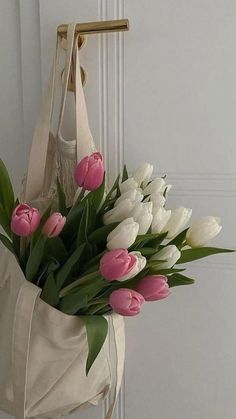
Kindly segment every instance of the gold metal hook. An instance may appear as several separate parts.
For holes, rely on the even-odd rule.
[[[125,31],[129,31],[129,23],[128,19],[119,19],[121,20],[102,21],[82,23],[77,23],[75,31],[78,36],[79,50],[83,47],[86,40],[85,35],[95,34],[100,33],[105,33]],[[61,37],[62,43],[62,47],[66,48],[66,42],[64,43],[66,39],[67,35],[68,24],[63,24],[58,26],[57,31],[58,35]],[[86,83],[87,77],[85,70],[81,66],[81,74],[83,86]],[[68,91],[74,91],[74,86],[73,82],[72,71],[71,74],[68,86]]]

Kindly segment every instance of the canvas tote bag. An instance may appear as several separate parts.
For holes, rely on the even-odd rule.
[[[124,364],[124,325],[123,318],[116,314],[108,316],[108,335],[103,347],[87,377],[85,373],[85,366],[88,353],[86,330],[81,318],[65,314],[50,306],[40,299],[41,289],[26,280],[18,264],[13,255],[6,251],[1,254],[0,267],[0,409],[14,416],[18,419],[32,418],[36,416],[55,417],[68,414],[88,405],[95,405],[105,397],[108,393],[112,391],[112,402],[106,417],[111,419],[121,384]],[[63,83],[58,132],[54,140],[50,132],[50,127],[55,89],[55,80],[58,70],[60,44],[57,40],[57,49],[46,97],[36,125],[25,188],[26,201],[34,201],[43,207],[53,198],[53,177],[60,172],[60,164],[64,158],[63,153],[65,149],[65,159],[70,159],[68,166],[93,150],[94,146],[88,123],[87,113],[81,79],[77,44],[74,40],[75,24],[70,24],[67,39],[66,68]],[[60,130],[64,112],[70,65],[73,56],[75,60],[75,79],[76,121],[77,131],[76,140],[66,145],[60,134]],[[61,136],[61,144],[57,141]],[[71,184],[67,191],[71,191]]]

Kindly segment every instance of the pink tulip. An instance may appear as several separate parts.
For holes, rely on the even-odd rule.
[[[66,221],[66,217],[63,217],[61,213],[55,212],[48,218],[43,227],[42,232],[43,234],[49,238],[57,237],[61,232],[64,226]]]
[[[100,263],[100,271],[103,277],[109,281],[119,280],[126,275],[133,269],[137,262],[137,258],[135,255],[129,254],[127,249],[115,249],[110,251],[109,251],[101,258]]]
[[[151,275],[145,277],[140,280],[136,288],[136,289],[139,293],[143,295],[143,296],[146,301],[154,301],[166,298],[170,294],[170,290],[167,282],[168,278],[162,275]]]
[[[141,307],[145,300],[144,299],[142,295],[137,292],[133,290],[124,288],[119,289],[112,292],[109,298],[109,303],[113,310],[117,313],[124,316],[134,316],[140,313]]]
[[[75,180],[78,186],[82,187],[83,189],[91,191],[95,190],[102,184],[104,176],[104,169],[102,155],[98,152],[97,152],[85,157],[80,161],[75,170]]]
[[[34,232],[35,231],[36,231],[40,223],[40,214],[37,208],[32,208],[26,204],[22,203],[23,204],[20,204],[14,209],[11,220],[11,229],[16,235],[24,237],[28,236]]]

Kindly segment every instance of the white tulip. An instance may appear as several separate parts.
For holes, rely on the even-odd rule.
[[[109,250],[122,248],[124,249],[128,249],[135,241],[138,234],[139,226],[139,224],[131,217],[124,220],[110,233],[109,234],[107,238],[107,247]]]
[[[130,279],[134,277],[144,269],[146,265],[146,259],[141,253],[137,251],[134,251],[129,253],[129,254],[134,255],[137,259],[137,261],[135,265],[130,272],[126,275],[119,279],[119,281],[124,281]]]
[[[166,262],[162,262],[158,265],[158,269],[168,269],[173,267],[178,260],[180,258],[181,254],[178,248],[174,245],[170,245],[163,248],[153,256],[152,255],[151,260],[162,260]]]
[[[145,187],[150,178],[152,174],[153,170],[153,165],[152,165],[148,163],[144,163],[134,172],[133,177],[138,184],[138,186],[142,186],[140,185],[144,183]]]
[[[146,195],[154,194],[156,193],[160,193],[164,192],[165,186],[166,185],[164,179],[162,178],[157,178],[152,181],[145,187],[143,192],[145,196]]]
[[[132,178],[127,179],[126,181],[122,182],[120,186],[120,190],[122,194],[128,191],[128,190],[137,189],[138,187],[138,183]]]
[[[152,229],[152,233],[161,233],[164,229],[171,216],[171,210],[166,210],[165,208],[161,207],[154,207],[153,210],[153,214]]]
[[[118,205],[104,214],[103,221],[105,225],[113,223],[122,221],[126,218],[128,218],[131,212],[135,205],[135,202],[134,202],[129,199],[125,199],[118,204],[120,205]]]
[[[121,194],[119,198],[116,201],[114,205],[116,207],[122,201],[126,199],[128,199],[135,203],[140,202],[143,200],[143,196],[141,187],[136,189],[131,189]]]
[[[154,193],[150,195],[150,200],[153,204],[153,206],[157,208],[158,207],[163,207],[165,204],[166,200],[164,196],[159,191],[158,193]]]
[[[165,184],[164,189],[163,187],[162,193],[165,193],[165,196],[168,194],[172,187],[172,185],[170,184]]]
[[[153,217],[152,212],[153,205],[152,202],[145,202],[147,203],[139,202],[141,203],[137,203],[131,213],[131,214],[134,219],[139,225],[139,230],[138,234],[146,234],[150,227],[152,222]]]
[[[201,218],[195,222],[193,224],[188,231],[186,236],[187,242],[188,245],[192,247],[201,247],[205,245],[212,239],[217,235],[218,235],[222,228],[220,224],[220,219],[212,216],[207,216]]]
[[[185,227],[189,220],[192,214],[192,210],[188,208],[183,207],[179,207],[179,208],[172,210],[170,219],[169,220],[164,229],[165,232],[168,232],[167,238],[171,239],[172,238],[174,237]]]

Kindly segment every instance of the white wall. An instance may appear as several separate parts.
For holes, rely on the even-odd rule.
[[[107,166],[113,175],[125,160],[132,172],[137,163],[146,160],[155,163],[157,173],[166,173],[173,186],[169,206],[186,205],[194,208],[194,217],[204,214],[215,214],[221,216],[224,229],[216,244],[235,247],[236,173],[235,165],[236,147],[235,135],[236,89],[236,3],[232,0],[164,0],[150,0],[144,3],[133,0],[14,0],[5,0],[0,3],[1,24],[0,109],[0,153],[12,171],[16,185],[25,168],[34,123],[41,95],[41,84],[45,85],[53,52],[56,26],[64,22],[97,20],[124,16],[130,18],[131,30],[126,35],[112,34],[105,37],[91,35],[81,57],[88,74],[86,93],[92,130],[98,146],[104,152]],[[127,321],[127,359],[124,383],[114,419],[235,419],[236,347],[236,293],[235,278],[236,270],[235,255],[216,257],[194,264],[188,274],[198,278],[195,286],[174,289],[170,298],[159,303],[147,305],[141,316]],[[82,419],[103,418],[106,405],[81,414]],[[5,419],[6,415],[0,413],[0,419]]]

